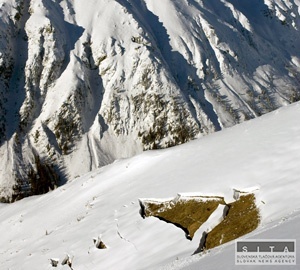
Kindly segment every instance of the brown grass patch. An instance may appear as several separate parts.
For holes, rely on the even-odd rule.
[[[209,217],[215,210],[219,204],[226,204],[229,207],[224,220],[221,222],[209,232],[204,232],[202,239],[199,239],[200,244],[195,253],[205,250],[210,249],[240,237],[254,230],[258,227],[260,220],[259,211],[255,203],[255,195],[251,193],[239,192],[239,196],[236,197],[237,200],[231,203],[227,204],[225,202],[223,197],[206,197],[202,196],[194,197],[181,197],[179,196],[172,200],[160,201],[146,200],[140,201],[141,209],[141,215],[144,217],[154,216],[166,222],[171,223],[180,228],[185,232],[188,239],[192,239],[195,233],[198,229]]]
[[[205,249],[209,249],[238,238],[254,230],[258,227],[260,220],[259,210],[257,208],[255,202],[255,198],[254,194],[250,194],[246,195],[241,195],[239,199],[232,203],[228,204],[229,210],[225,219],[210,232],[209,232],[207,236],[205,245]]]
[[[149,201],[145,201],[141,202],[143,216],[147,217],[152,216],[156,217],[164,221],[172,223],[177,226],[184,230],[188,238],[192,238],[200,226],[205,222],[218,206],[220,204],[225,204],[223,197],[202,197],[193,197],[190,199],[180,198],[180,197],[173,200],[162,202]]]

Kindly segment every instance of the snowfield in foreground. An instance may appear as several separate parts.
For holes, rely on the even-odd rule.
[[[223,196],[227,202],[233,201],[233,189],[255,192],[257,205],[261,214],[261,222],[257,230],[245,236],[253,238],[296,239],[300,243],[300,214],[299,210],[300,200],[299,192],[300,160],[300,104],[296,103],[261,117],[192,142],[165,150],[148,151],[129,159],[119,160],[110,165],[82,176],[46,195],[27,198],[10,205],[0,204],[0,269],[24,270],[29,269],[70,269],[67,265],[60,265],[67,254],[73,259],[72,264],[73,269],[185,269],[234,269],[234,241],[211,250],[207,254],[190,256],[195,252],[195,242],[186,239],[183,231],[171,224],[165,223],[153,217],[143,219],[140,214],[139,198],[158,199],[173,198],[178,194]],[[96,249],[94,241],[102,240],[108,249]],[[59,260],[57,268],[51,267],[50,258]],[[297,269],[296,265],[288,269]]]

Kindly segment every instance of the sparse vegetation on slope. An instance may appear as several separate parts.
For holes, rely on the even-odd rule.
[[[226,204],[223,197],[193,197],[182,199],[179,197],[173,200],[169,200],[162,202],[151,200],[144,200],[140,202],[141,208],[141,213],[143,217],[153,216],[165,222],[171,223],[185,231],[189,239],[192,239],[195,233],[200,227],[207,220],[220,204],[226,205],[227,209],[226,213],[223,213],[224,219],[210,231],[203,231],[202,239],[199,239],[200,245],[196,252],[202,251],[206,249],[210,249],[240,237],[254,230],[258,227],[260,220],[259,209],[256,207],[254,194],[242,194],[236,201]]]
[[[143,215],[146,217],[153,216],[167,222],[172,223],[182,229],[186,232],[188,238],[193,238],[194,234],[197,230],[209,217],[217,207],[220,204],[225,204],[224,199],[219,197],[199,197],[197,198],[172,200],[164,202],[146,201],[141,202],[143,210]]]
[[[210,249],[230,241],[238,238],[254,230],[258,227],[260,220],[259,210],[257,208],[255,202],[255,198],[254,194],[249,194],[247,195],[242,195],[239,199],[232,203],[228,204],[229,208],[228,212],[226,216],[222,222],[215,227],[212,231],[207,234],[205,245],[205,249]]]
[[[58,174],[55,170],[54,166],[46,161],[47,160],[42,160],[39,156],[35,155],[34,160],[34,164],[28,169],[27,176],[21,179],[20,177],[18,180],[18,184],[15,186],[12,201],[16,201],[28,196],[44,194],[51,190],[55,189],[59,183],[59,178]]]

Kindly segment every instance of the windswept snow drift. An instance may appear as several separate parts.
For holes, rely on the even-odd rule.
[[[171,198],[178,193],[189,195],[224,196],[226,201],[234,200],[234,190],[256,190],[257,203],[261,214],[261,226],[250,236],[296,239],[300,241],[299,229],[300,147],[300,125],[297,117],[300,113],[300,104],[296,103],[256,119],[180,146],[164,150],[147,151],[133,158],[121,160],[83,176],[45,195],[31,197],[10,205],[0,204],[1,235],[0,242],[0,269],[52,269],[50,259],[60,259],[58,269],[68,269],[68,265],[62,266],[61,261],[68,255],[72,260],[72,268],[77,269],[151,269],[185,267],[190,264],[204,263],[206,269],[215,269],[215,263],[232,266],[234,262],[233,244],[229,243],[212,251],[206,256],[192,256],[196,244],[187,240],[183,232],[171,224],[165,223],[151,217],[144,219],[140,216],[139,198]],[[94,239],[101,239],[107,248],[103,249],[96,248]]]

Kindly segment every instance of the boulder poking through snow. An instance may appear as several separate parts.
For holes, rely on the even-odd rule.
[[[96,248],[99,249],[105,249],[107,248],[103,241],[102,241],[100,237],[96,238],[93,239],[93,240]]]
[[[50,261],[52,267],[57,267],[59,262],[59,259],[57,258],[51,258]]]

